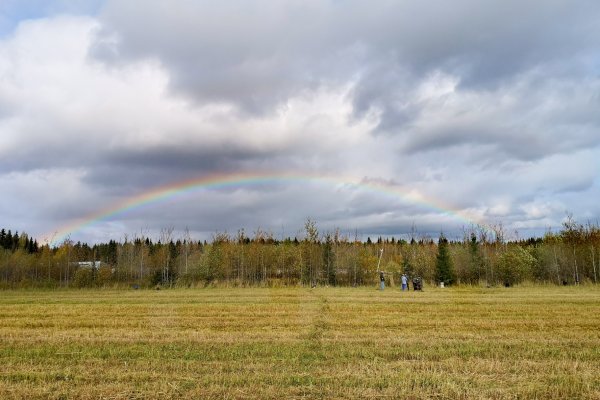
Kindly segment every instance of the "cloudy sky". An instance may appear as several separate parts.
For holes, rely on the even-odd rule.
[[[502,223],[507,232],[527,236],[560,226],[568,211],[580,222],[598,221],[600,213],[600,5],[596,0],[481,1],[409,0],[364,2],[359,0],[169,1],[92,0],[75,2],[55,0],[1,0],[0,5],[0,225],[46,239],[141,194],[183,181],[217,175],[249,173],[261,176],[313,176],[327,179],[285,179],[195,190],[111,215],[71,232],[71,239],[95,242],[144,232],[152,236],[168,226],[181,233],[187,226],[195,238],[210,238],[214,232],[266,229],[277,235],[297,235],[307,217],[315,219],[322,231],[337,228],[362,235],[407,235],[414,224],[421,235],[448,232],[451,237],[469,223]],[[379,182],[379,189],[360,183]]]

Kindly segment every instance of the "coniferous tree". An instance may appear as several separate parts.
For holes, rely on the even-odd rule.
[[[15,232],[15,233],[12,238],[12,242],[11,249],[12,251],[16,251],[19,247],[19,240],[20,238],[18,232]]]
[[[438,243],[438,252],[436,260],[436,280],[438,283],[442,282],[446,285],[452,284],[455,280],[455,276],[449,252],[449,245],[448,241],[445,236],[441,233]]]
[[[325,235],[325,241],[323,245],[323,262],[325,267],[325,271],[327,276],[327,281],[329,285],[335,286],[337,282],[336,281],[336,271],[335,254],[333,250],[333,244],[332,239],[330,234]]]
[[[12,231],[9,229],[6,235],[5,240],[3,245],[4,249],[9,250],[9,252],[12,248],[13,238]]]

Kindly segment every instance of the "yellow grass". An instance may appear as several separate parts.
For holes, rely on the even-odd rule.
[[[215,289],[144,291],[73,290],[65,291],[0,291],[0,398],[108,398],[425,398],[448,399],[473,398],[513,399],[532,398],[549,399],[600,398],[600,289],[589,287],[525,287],[506,289],[427,289],[422,293],[403,293],[393,288],[382,292],[369,288]]]

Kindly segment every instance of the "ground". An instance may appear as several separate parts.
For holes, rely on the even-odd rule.
[[[126,290],[0,291],[0,398],[394,398],[434,398],[439,399],[482,398],[503,399],[530,398],[547,399],[600,398],[600,287],[588,286],[576,287],[452,288],[403,293],[393,287],[381,292],[371,288],[305,288]]]

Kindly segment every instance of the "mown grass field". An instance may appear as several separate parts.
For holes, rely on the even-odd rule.
[[[427,289],[422,293],[402,293],[395,287],[382,292],[369,288],[214,289],[130,290],[0,291],[0,398],[428,398],[449,399],[472,398],[516,399],[527,398],[569,399],[580,398],[600,399],[600,288],[588,287],[530,287],[483,289]]]

